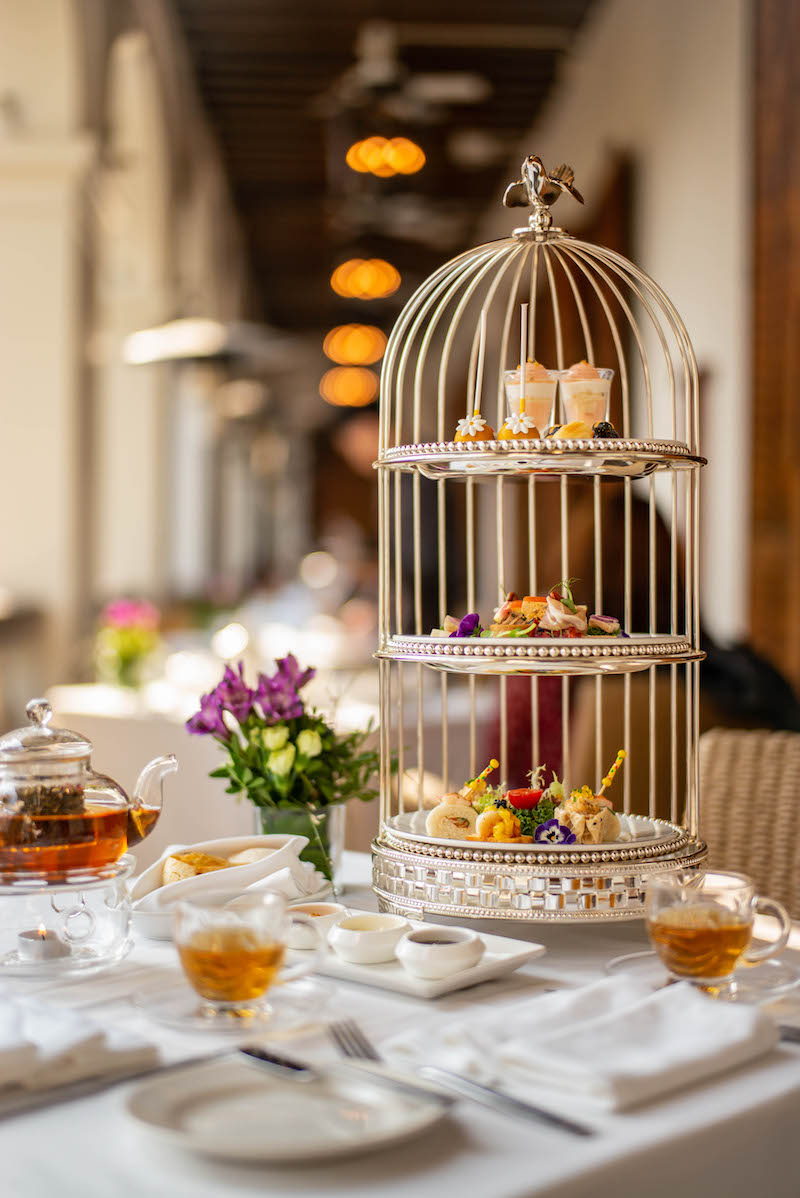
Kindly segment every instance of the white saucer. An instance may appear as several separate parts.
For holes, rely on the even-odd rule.
[[[233,1059],[185,1068],[142,1084],[129,1095],[126,1108],[132,1117],[173,1144],[204,1155],[238,1161],[306,1165],[313,1162],[371,1152],[417,1136],[440,1122],[447,1109],[440,1101],[393,1092],[385,1086],[332,1069],[323,1079],[311,1081],[284,1080],[242,1060]]]
[[[333,993],[332,984],[316,978],[304,977],[282,984],[275,984],[268,993],[265,1008],[259,1009],[258,1004],[241,1003],[241,1013],[212,1016],[203,1013],[201,999],[181,977],[175,985],[160,991],[135,994],[132,1000],[134,1007],[156,1022],[181,1031],[198,1031],[215,1034],[229,1034],[243,1038],[251,1032],[260,1036],[281,1037],[313,1026]]]
[[[725,1000],[757,1005],[770,1002],[787,994],[800,985],[800,973],[793,965],[779,958],[773,958],[752,966],[742,964],[736,970],[729,990],[714,995]],[[606,973],[613,975],[623,973],[651,983],[656,990],[667,984],[670,979],[669,975],[655,951],[644,950],[615,958],[606,964]]]

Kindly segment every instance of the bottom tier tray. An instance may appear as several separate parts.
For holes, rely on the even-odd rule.
[[[385,830],[373,844],[373,884],[380,910],[420,918],[425,914],[545,922],[585,922],[643,918],[646,877],[658,871],[698,866],[706,858],[708,848],[677,825],[669,825],[677,835],[655,853],[652,845],[637,847],[636,842],[592,847],[580,846],[581,851],[563,855],[555,852],[507,853],[476,845],[474,850],[448,849],[433,843],[401,846]]]

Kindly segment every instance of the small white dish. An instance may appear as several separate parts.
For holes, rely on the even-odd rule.
[[[438,980],[475,966],[483,956],[485,949],[484,941],[473,931],[455,927],[433,927],[410,930],[400,940],[396,949],[396,956],[403,968],[414,977],[429,980]]]
[[[506,976],[545,953],[546,949],[542,944],[481,932],[478,936],[486,950],[477,964],[437,980],[423,979],[408,972],[394,956],[384,963],[367,965],[349,962],[329,948],[315,967],[313,973],[344,981],[367,985],[426,1000],[431,1000],[455,991]],[[411,928],[451,932],[450,926],[427,923],[410,918],[408,922]],[[365,915],[369,913],[352,911],[352,916]]]
[[[397,943],[409,927],[408,921],[400,916],[367,913],[348,916],[338,922],[328,933],[328,943],[337,955],[347,962],[360,965],[372,965],[394,960]]]
[[[317,931],[324,942],[330,929],[351,913],[344,905],[337,903],[315,902],[305,901],[291,904],[289,910],[295,913],[307,915],[313,919],[313,928]],[[290,930],[288,944],[289,949],[310,950],[318,948],[318,942],[312,934],[311,929],[301,924],[294,924]]]
[[[448,1108],[434,1096],[430,1099],[393,1092],[384,1085],[335,1067],[318,1080],[303,1082],[282,1079],[246,1061],[233,1059],[179,1069],[136,1087],[126,1100],[127,1112],[138,1122],[178,1147],[204,1155],[234,1161],[306,1166],[309,1162],[365,1154],[411,1138],[438,1124]]]

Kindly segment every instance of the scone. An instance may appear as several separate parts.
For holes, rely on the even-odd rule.
[[[272,855],[277,849],[266,847],[259,848],[255,847],[240,851],[232,855],[228,858],[228,862],[231,866],[251,864],[262,860]]]
[[[226,859],[199,852],[187,852],[168,856],[164,862],[162,872],[162,885],[166,885],[205,873],[229,867],[230,862]]]

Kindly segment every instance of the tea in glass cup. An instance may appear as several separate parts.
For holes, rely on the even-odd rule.
[[[181,964],[188,981],[201,1000],[200,1014],[209,1018],[251,1018],[270,1014],[264,997],[272,986],[296,979],[313,968],[321,951],[321,942],[310,916],[288,910],[284,899],[276,894],[243,895],[220,891],[197,899],[176,904],[175,940]],[[306,925],[304,930],[318,945],[317,951],[295,966],[284,968],[284,959],[291,930],[297,924]]]
[[[659,957],[673,978],[691,981],[702,986],[723,986],[730,983],[739,960],[752,964],[765,960],[783,949],[787,942],[791,926],[788,914],[780,903],[756,896],[753,882],[743,874],[713,871],[687,870],[654,875],[648,882],[646,900],[646,924],[649,937]],[[754,915],[757,911],[775,916],[782,927],[778,939],[759,949],[750,949]]]

